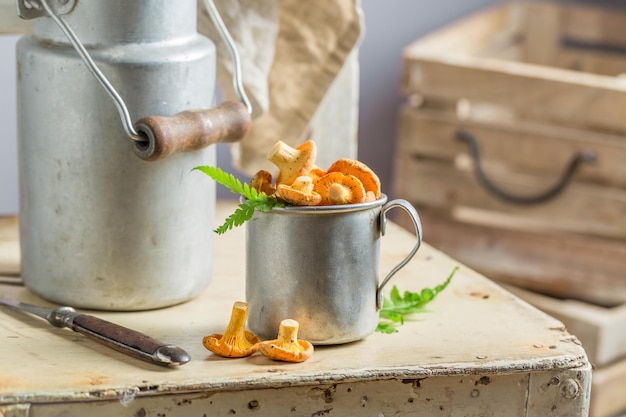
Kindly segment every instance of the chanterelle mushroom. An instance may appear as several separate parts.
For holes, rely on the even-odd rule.
[[[296,320],[290,319],[281,320],[277,339],[261,342],[259,349],[263,355],[271,359],[289,362],[303,362],[313,355],[314,347],[310,342],[297,338],[299,324]]]
[[[364,202],[366,197],[366,192],[362,183],[355,176],[343,174],[342,172],[331,172],[319,178],[315,183],[314,191],[321,195],[322,200],[321,205],[328,205],[353,204]]]
[[[260,341],[258,337],[251,332],[244,329],[248,311],[247,303],[238,301],[234,303],[230,320],[224,334],[214,334],[204,337],[202,342],[205,347],[212,352],[220,356],[234,358],[245,357],[251,355],[257,351]]]
[[[250,187],[255,188],[258,192],[262,192],[269,196],[273,195],[275,191],[274,187],[272,185],[272,174],[265,170],[260,170],[255,174],[250,183]]]
[[[276,189],[275,195],[289,204],[301,206],[310,206],[317,205],[322,201],[322,197],[317,192],[313,191],[313,181],[311,177],[305,175],[296,178],[291,185],[279,184]]]
[[[346,158],[342,158],[333,163],[327,170],[328,173],[335,172],[341,172],[347,175],[352,175],[359,179],[363,185],[366,191],[372,191],[376,199],[380,198],[381,192],[381,185],[378,176],[365,164],[356,160]]]
[[[277,183],[281,183],[291,185],[296,178],[307,174],[314,166],[317,153],[317,148],[315,142],[311,140],[307,140],[295,149],[281,141],[277,141],[268,154],[267,159],[279,168],[280,171],[277,177]]]

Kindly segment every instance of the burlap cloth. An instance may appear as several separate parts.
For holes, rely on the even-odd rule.
[[[272,168],[266,159],[267,152],[278,139],[294,146],[304,140],[307,134],[307,128],[320,102],[351,52],[357,45],[362,33],[362,12],[359,0],[213,0],[238,48],[241,57],[244,87],[254,109],[253,116],[254,122],[250,133],[239,143],[232,145],[233,165],[245,173],[252,175],[258,170]],[[203,7],[199,1],[199,31],[213,40],[218,48],[218,82],[224,99],[237,100],[232,84],[232,62],[230,54]]]

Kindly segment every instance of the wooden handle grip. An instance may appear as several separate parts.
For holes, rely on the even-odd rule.
[[[176,152],[198,150],[216,143],[229,143],[238,141],[246,135],[252,124],[251,117],[243,103],[228,101],[214,108],[206,110],[190,110],[182,112],[170,117],[150,116],[141,119],[136,123],[135,128],[140,135],[146,137],[147,142],[136,142],[134,150],[138,157],[148,161],[154,161],[168,156]]]
[[[158,340],[137,331],[126,328],[90,315],[83,314],[79,314],[74,317],[69,326],[72,330],[85,335],[109,347],[136,358],[162,365],[180,365],[189,361],[190,357],[182,348],[169,344],[164,343]]]

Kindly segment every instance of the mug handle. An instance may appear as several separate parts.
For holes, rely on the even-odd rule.
[[[407,201],[403,199],[394,199],[394,200],[387,202],[382,208],[380,216],[381,232],[381,236],[385,236],[387,221],[386,213],[397,206],[405,210],[409,215],[412,221],[416,231],[417,241],[415,245],[407,256],[389,272],[377,288],[376,297],[376,307],[378,311],[382,308],[383,300],[383,295],[382,290],[395,273],[399,271],[403,267],[411,260],[418,250],[422,242],[422,227],[420,218],[415,208]]]

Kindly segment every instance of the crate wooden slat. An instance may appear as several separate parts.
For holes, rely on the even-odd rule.
[[[585,150],[591,151],[596,155],[597,163],[581,165],[576,174],[576,180],[591,183],[626,188],[626,141],[623,136],[575,128],[565,125],[550,125],[530,120],[520,120],[501,114],[493,114],[494,109],[487,110],[478,106],[470,106],[460,111],[453,107],[432,109],[427,107],[415,108],[407,104],[401,108],[399,116],[399,130],[398,153],[424,158],[429,158],[454,162],[458,155],[468,155],[467,145],[455,139],[456,132],[462,129],[473,133],[481,145],[483,162],[493,169],[505,167],[512,172],[530,173],[546,182],[557,179],[561,174],[568,161],[575,153]]]
[[[454,164],[428,159],[423,159],[416,163],[405,155],[396,159],[397,168],[411,181],[398,180],[397,193],[417,204],[449,210],[451,214],[465,208],[472,208],[509,216],[513,220],[519,219],[523,229],[531,228],[535,230],[546,229],[562,232],[569,232],[618,239],[626,239],[626,191],[576,182],[568,186],[568,192],[544,204],[532,206],[510,204],[492,196],[477,182],[473,173],[468,167],[456,168]],[[491,169],[490,175],[499,179],[499,185],[508,191],[523,195],[529,195],[542,191],[551,184],[546,178],[520,173],[513,173]]]
[[[450,218],[439,211],[420,207],[420,214],[423,219],[425,239],[433,245],[477,270],[482,271],[500,282],[511,284],[556,297],[584,300],[597,305],[610,306],[624,304],[626,295],[623,282],[626,247],[622,244],[609,240],[572,235],[513,230],[497,225],[475,224]],[[400,224],[405,220],[398,218]]]
[[[576,31],[575,19],[587,21],[585,15],[598,16],[598,11],[592,12],[585,7],[520,2],[479,13],[419,40],[407,47],[404,52],[403,91],[407,94],[418,93],[427,97],[449,100],[466,99],[478,102],[487,102],[508,107],[525,116],[540,120],[556,121],[572,125],[605,129],[622,133],[626,132],[626,122],[623,117],[626,107],[626,83],[619,75],[626,70],[626,59],[604,50],[570,46],[580,42],[586,43],[594,39],[585,31]],[[542,58],[538,64],[527,60],[525,50],[544,47],[551,39],[545,40],[541,30],[539,45],[524,42],[533,38],[524,30],[540,24],[534,20],[544,15],[553,16],[548,20],[560,22],[558,54],[551,48],[546,55],[557,56],[550,66]],[[605,12],[594,27],[600,34],[610,30],[610,35],[598,37],[609,42],[612,48],[626,48],[623,36],[618,38],[617,25],[625,20],[623,15]],[[464,37],[480,22],[488,22],[484,28],[493,30],[490,34],[456,43],[450,40]],[[604,59],[613,62],[611,74],[586,72],[585,64],[590,61],[597,70],[597,61]],[[482,49],[490,53],[473,53]],[[493,57],[504,56],[512,59],[499,59]]]

